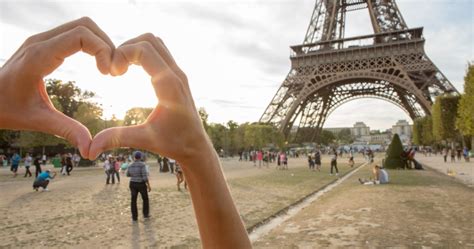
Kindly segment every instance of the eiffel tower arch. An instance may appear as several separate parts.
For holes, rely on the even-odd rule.
[[[271,123],[279,127],[288,139],[292,127],[315,127],[311,140],[320,132],[327,118],[336,108],[345,103],[358,98],[377,98],[393,103],[402,109],[413,119],[431,114],[431,106],[436,96],[444,93],[459,94],[455,88],[427,56],[424,50],[423,28],[408,28],[394,0],[316,0],[311,20],[302,45],[291,46],[291,70],[261,117],[260,122]],[[347,38],[344,37],[346,13],[367,8],[374,34]]]

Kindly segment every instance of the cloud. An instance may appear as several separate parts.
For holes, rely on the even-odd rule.
[[[253,109],[260,109],[262,108],[258,106],[248,105],[241,101],[237,101],[220,99],[212,99],[211,102],[219,106],[226,108],[234,108]]]
[[[20,28],[26,30],[34,30],[32,31],[49,29],[57,25],[58,23],[62,23],[66,20],[70,20],[72,13],[63,5],[57,2],[29,1],[0,1],[0,21]]]
[[[224,26],[227,28],[243,28],[249,25],[241,18],[237,15],[232,14],[225,11],[225,8],[216,8],[216,4],[221,7],[225,6],[222,2],[221,4],[214,2],[209,4],[201,3],[199,4],[188,2],[184,4],[182,3],[175,7],[177,7],[181,15],[186,16],[191,20],[197,19],[198,20],[202,20],[212,24],[217,24],[220,26]]]

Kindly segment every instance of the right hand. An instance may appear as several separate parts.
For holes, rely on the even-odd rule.
[[[91,141],[91,135],[89,131],[84,125],[56,110],[50,100],[45,88],[43,78],[51,73],[63,63],[64,59],[81,50],[96,57],[97,67],[102,74],[109,74],[111,59],[114,46],[108,36],[89,18],[82,18],[65,24],[48,31],[29,37],[17,51],[6,62],[0,69],[0,91],[2,95],[0,99],[0,129],[26,130],[43,132],[63,137],[79,149],[83,157],[88,158],[89,148]]]

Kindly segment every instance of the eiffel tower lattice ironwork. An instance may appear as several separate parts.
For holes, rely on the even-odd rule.
[[[293,127],[315,127],[311,140],[320,132],[329,114],[342,104],[357,98],[377,98],[391,102],[407,112],[412,119],[431,114],[431,107],[435,97],[443,93],[459,94],[454,87],[427,56],[424,50],[425,40],[422,35],[423,28],[408,28],[394,0],[317,0],[313,12],[307,32],[302,45],[291,46],[291,70],[261,117],[260,122],[276,124],[288,138]],[[348,38],[344,38],[346,12],[368,8],[374,34]]]

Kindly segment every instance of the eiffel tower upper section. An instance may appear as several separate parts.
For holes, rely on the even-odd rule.
[[[291,62],[292,68],[259,121],[276,124],[287,136],[293,127],[313,127],[321,129],[329,114],[340,105],[357,98],[378,98],[396,104],[413,118],[431,114],[431,106],[436,96],[443,93],[458,94],[454,87],[427,56],[424,50],[423,28],[408,28],[394,0],[317,0],[313,12],[304,40],[302,45],[292,46]],[[374,34],[347,38],[344,37],[347,12],[367,9]]]

